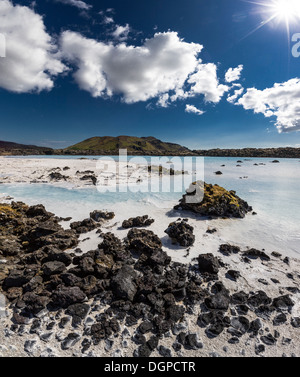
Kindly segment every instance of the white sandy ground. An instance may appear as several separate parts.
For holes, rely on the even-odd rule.
[[[116,178],[116,166],[113,162],[108,160],[88,159],[83,158],[73,159],[30,159],[10,158],[0,157],[0,182],[9,184],[22,183],[49,183],[54,184],[59,187],[80,188],[88,187],[92,185],[91,181],[83,181],[79,179],[85,175],[90,173],[80,174],[80,172],[91,171],[95,172],[98,178],[104,186],[111,185],[111,181],[115,179],[118,185],[126,182],[126,166],[128,173],[128,184],[136,183],[141,174],[145,173],[145,167],[134,164],[128,164],[122,161],[117,164],[121,171]],[[58,172],[67,177],[67,181],[62,180],[60,181],[51,180],[48,175],[53,172]],[[63,170],[64,167],[68,167],[70,169]]]
[[[282,260],[284,256],[294,257],[298,256],[300,238],[297,234],[293,240],[287,235],[286,239],[272,230],[272,224],[261,216],[247,215],[245,219],[237,219],[201,220],[190,213],[175,211],[171,209],[178,202],[160,203],[114,203],[108,208],[99,208],[93,204],[76,206],[65,203],[62,209],[62,203],[45,200],[46,209],[64,217],[71,216],[73,221],[82,219],[89,216],[89,212],[96,209],[105,209],[115,212],[116,217],[101,228],[103,232],[112,232],[122,239],[129,231],[121,228],[122,221],[131,217],[147,214],[156,221],[149,228],[162,239],[164,249],[176,262],[191,263],[201,253],[212,253],[220,257],[228,265],[219,272],[220,278],[232,293],[242,290],[246,292],[263,290],[272,298],[288,293],[285,287],[299,287],[300,279],[300,259],[292,258],[289,267]],[[68,182],[49,182],[57,186],[95,189],[91,183],[80,180],[76,171],[95,170],[97,161],[89,159],[84,160],[70,159],[8,159],[0,157],[0,182],[14,184],[36,182],[49,183],[48,176],[53,168],[69,166],[71,169],[59,173],[69,176]],[[255,356],[254,348],[259,339],[244,335],[238,344],[228,344],[228,339],[232,336],[225,331],[215,339],[209,339],[196,323],[199,312],[187,316],[186,332],[197,333],[203,344],[203,349],[184,351],[176,354],[171,346],[176,336],[172,334],[159,343],[172,350],[173,356],[210,356],[216,353],[221,356]],[[48,356],[52,354],[62,356],[80,356],[80,341],[70,350],[62,351],[54,334],[47,343],[42,341],[34,334],[26,334],[22,336],[12,333],[6,337],[4,329],[8,322],[5,318],[0,321],[0,356]],[[300,355],[300,329],[293,329],[289,322],[277,328],[268,323],[269,332],[279,331],[281,336],[276,346],[266,346],[265,356]],[[228,243],[239,246],[244,250],[249,247],[264,249],[269,255],[274,250],[284,255],[280,260],[271,256],[271,262],[262,262],[258,259],[249,264],[243,263],[239,255],[225,257],[218,252],[219,244]],[[170,223],[180,217],[187,217],[194,230],[196,241],[189,251],[173,244],[164,232]],[[92,348],[86,353],[94,356],[132,356],[137,346],[115,343],[109,351],[104,351],[105,343]],[[84,252],[96,248],[101,241],[95,230],[82,236],[79,246]],[[145,179],[148,173],[143,166],[130,165],[132,170],[137,173],[132,179],[132,185],[139,179]],[[237,283],[223,277],[228,269],[240,270],[242,276]],[[293,299],[297,301],[292,313],[293,318],[300,316],[300,294],[294,294]],[[31,354],[24,351],[24,338],[36,341]],[[211,234],[205,233],[208,228],[216,228],[218,232]],[[282,344],[282,338],[291,338],[290,344]],[[67,329],[55,336],[67,335],[71,328]],[[276,285],[269,280],[273,277],[281,282]],[[292,272],[294,281],[287,277],[286,272]],[[258,279],[265,279],[270,285],[263,285]],[[63,227],[68,227],[69,222],[62,222]],[[6,199],[0,193],[0,202]],[[159,356],[156,350],[151,356]],[[124,176],[119,183],[124,183]],[[127,329],[132,333],[133,327]],[[32,200],[30,204],[37,204]],[[113,175],[113,166],[110,167]]]

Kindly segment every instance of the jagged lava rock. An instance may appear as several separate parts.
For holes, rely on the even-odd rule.
[[[186,221],[182,221],[180,222],[176,222],[170,223],[168,227],[165,231],[165,233],[169,235],[169,237],[181,246],[186,247],[194,245],[195,237],[193,233],[194,228],[190,225],[185,222]]]
[[[161,249],[162,245],[160,238],[151,231],[149,230],[133,228],[128,232],[127,237],[127,241],[129,249],[140,253],[144,253],[148,255],[152,253],[154,251],[158,249]]]
[[[125,229],[136,227],[141,227],[150,226],[154,221],[154,219],[150,219],[147,214],[143,216],[138,216],[134,218],[129,218],[128,220],[124,220],[122,224],[122,227]]]

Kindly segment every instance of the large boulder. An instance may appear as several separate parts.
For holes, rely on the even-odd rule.
[[[203,216],[226,217],[244,218],[246,214],[252,210],[248,203],[237,196],[235,191],[228,191],[221,186],[208,184],[201,181],[197,181],[190,185],[190,187],[187,192],[180,201],[180,204],[174,207],[177,210],[188,210]]]
[[[220,266],[218,258],[216,258],[213,254],[209,253],[205,254],[200,254],[198,257],[198,267],[200,272],[212,274],[217,274],[219,270]]]

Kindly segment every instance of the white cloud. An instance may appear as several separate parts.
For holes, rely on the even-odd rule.
[[[114,38],[120,41],[123,41],[127,39],[130,31],[130,27],[127,23],[125,26],[117,25],[116,24],[115,30],[111,33]]]
[[[185,110],[185,112],[189,113],[193,113],[199,115],[205,114],[203,113],[205,112],[199,109],[193,105],[191,105],[187,104]]]
[[[233,94],[232,95],[228,95],[227,100],[228,102],[233,104],[237,104],[236,102],[239,97],[243,94],[244,90],[244,89],[241,84],[233,84],[232,89],[235,87],[237,87],[240,89],[235,89]]]
[[[198,64],[197,56],[204,46],[198,44],[185,42],[179,38],[176,32],[157,33],[150,39],[146,39],[142,46],[128,46],[123,43],[116,45],[88,39],[77,33],[66,31],[61,35],[61,49],[64,57],[78,68],[73,75],[80,88],[88,91],[95,97],[111,96],[115,94],[121,94],[123,101],[127,103],[132,103],[140,101],[145,101],[182,88],[190,74],[194,72]]]
[[[56,47],[51,37],[46,31],[42,17],[34,12],[34,10],[27,7],[18,5],[14,6],[9,0],[0,0],[0,33],[4,35],[6,40],[6,57],[0,60],[0,87],[13,92],[22,93],[35,91],[50,90],[54,86],[53,77],[63,72],[66,68],[56,56]]]
[[[201,44],[187,42],[180,38],[177,32],[172,31],[155,33],[153,37],[143,41],[141,45],[131,45],[124,43],[131,29],[129,25],[122,26],[115,24],[113,19],[103,11],[99,12],[109,25],[111,40],[103,42],[87,38],[79,33],[68,31],[63,32],[60,36],[60,50],[55,42],[47,32],[42,17],[26,6],[15,5],[9,0],[0,0],[0,33],[6,36],[7,49],[6,53],[7,57],[0,60],[0,87],[15,92],[22,93],[46,90],[51,90],[54,85],[54,78],[72,67],[74,79],[80,88],[88,92],[94,97],[108,98],[118,94],[124,103],[133,103],[155,99],[157,106],[167,107],[173,102],[199,96],[203,96],[205,102],[218,103],[226,91],[230,90],[230,86],[220,84],[217,73],[217,65],[213,63],[203,64],[199,56],[203,48]],[[91,7],[83,1],[75,0],[58,0],[67,4],[73,5],[83,10]],[[187,105],[186,112],[192,112],[192,105]],[[66,62],[70,67],[66,67],[62,62]],[[198,115],[202,110],[197,109]]]
[[[217,75],[217,66],[211,62],[207,64],[199,64],[197,68],[195,73],[188,78],[188,83],[192,84],[190,95],[196,95],[203,94],[206,102],[218,103],[221,99],[225,92],[229,91],[229,86],[220,84]]]
[[[283,132],[300,131],[300,78],[295,78],[283,83],[275,83],[273,87],[262,90],[259,90],[255,88],[249,88],[243,96],[238,100],[237,104],[242,105],[247,110],[252,110],[256,113],[261,113],[266,117],[276,117],[276,125],[279,132]]]
[[[64,4],[73,6],[78,8],[79,9],[84,10],[88,10],[93,7],[90,5],[81,0],[56,0],[56,1]]]
[[[229,68],[225,75],[225,81],[229,83],[236,81],[240,79],[243,68],[243,65],[239,65],[238,67],[234,68]]]
[[[109,24],[114,23],[114,19],[112,17],[108,16],[104,16],[103,23],[105,24]]]
[[[170,97],[168,93],[164,93],[166,94],[161,95],[158,100],[157,102],[157,106],[166,108],[170,105],[169,104]]]
[[[123,43],[114,44],[110,42],[102,42],[86,38],[78,33],[67,31],[61,35],[61,49],[64,58],[77,69],[74,74],[75,80],[81,89],[88,91],[93,97],[110,97],[118,93],[124,102],[131,103],[157,98],[157,106],[168,107],[170,103],[175,101],[203,95],[205,102],[218,103],[226,91],[230,90],[229,86],[220,84],[217,74],[217,67],[214,63],[203,64],[198,56],[204,46],[199,44],[186,42],[175,32],[156,33],[152,38],[146,39],[141,46],[127,45]]]

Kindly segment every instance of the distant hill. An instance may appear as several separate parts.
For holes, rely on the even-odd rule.
[[[192,151],[199,156],[224,157],[256,157],[279,158],[300,158],[300,148],[284,147],[279,148],[255,148],[233,149],[221,149],[199,150]]]
[[[41,154],[53,154],[53,149],[51,148],[35,146],[36,145],[28,145],[20,144],[12,142],[4,141],[0,141],[0,155],[25,155],[34,154],[32,155]]]
[[[127,149],[127,155],[189,155],[194,154],[191,150],[178,144],[164,142],[153,137],[144,137],[122,136],[115,137],[106,136],[102,137],[93,137],[62,150],[66,154],[81,154],[104,155],[119,155],[119,149]]]
[[[119,155],[119,149],[127,149],[127,155],[178,156],[194,156],[227,157],[248,158],[252,157],[283,158],[300,158],[300,148],[285,147],[277,148],[255,148],[231,149],[191,150],[181,145],[162,141],[153,137],[120,136],[116,137],[105,136],[103,137],[93,137],[64,149],[54,149],[47,147],[43,147],[32,145],[27,145],[4,141],[0,141],[0,155]]]

